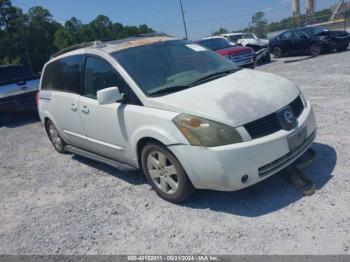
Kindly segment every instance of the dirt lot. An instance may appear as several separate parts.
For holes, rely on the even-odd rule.
[[[188,202],[182,205],[174,205],[160,199],[145,182],[139,172],[126,167],[116,169],[74,155],[61,155],[55,152],[38,120],[32,114],[8,115],[5,125],[0,130],[0,254],[9,254],[186,254],[190,253],[225,254],[350,254],[350,135],[350,51],[341,53],[324,55],[319,57],[291,63],[283,63],[294,58],[287,58],[274,61],[257,69],[278,74],[297,83],[314,105],[319,127],[317,140],[313,147],[317,153],[317,161],[307,172],[316,184],[317,191],[312,197],[304,197],[290,183],[286,177],[277,175],[257,185],[242,191],[229,193],[200,191]]]

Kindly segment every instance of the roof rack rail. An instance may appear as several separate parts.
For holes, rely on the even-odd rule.
[[[94,41],[90,42],[85,42],[78,44],[73,45],[63,49],[52,55],[51,54],[51,58],[54,58],[65,53],[76,50],[83,48],[90,47],[98,47],[103,43],[100,41]]]
[[[169,37],[169,35],[165,33],[159,32],[153,32],[155,33],[150,33],[137,35],[134,37]]]

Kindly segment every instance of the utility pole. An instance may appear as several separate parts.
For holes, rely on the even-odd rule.
[[[307,23],[312,23],[316,22],[314,20],[314,0],[307,0],[305,1],[306,7],[306,11]]]
[[[299,27],[300,25],[300,0],[292,0],[293,13],[294,27]]]
[[[183,22],[185,33],[185,37],[187,41],[188,37],[186,23],[183,9],[182,0],[180,0],[180,3],[182,15]]]

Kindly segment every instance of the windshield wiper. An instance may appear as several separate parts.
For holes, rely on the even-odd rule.
[[[163,89],[158,90],[153,92],[150,92],[149,95],[152,96],[162,94],[170,93],[183,90],[189,88],[193,86],[191,85],[179,85],[175,86],[170,86]]]
[[[207,75],[203,77],[198,79],[190,84],[190,86],[192,86],[199,85],[199,84],[207,82],[211,80],[225,76],[235,72],[241,69],[239,68],[235,69],[233,69],[222,71]]]

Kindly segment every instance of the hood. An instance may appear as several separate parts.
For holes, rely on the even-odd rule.
[[[237,127],[277,111],[292,102],[299,94],[298,88],[288,80],[273,74],[265,73],[248,69],[243,69],[232,74],[192,88],[187,89],[160,97],[153,97],[148,99],[149,105],[151,107],[193,115],[205,118]]]
[[[252,50],[250,48],[241,46],[232,46],[234,47],[224,48],[226,49],[215,50],[215,52],[223,56],[231,55],[236,54],[238,54]]]
[[[259,46],[263,47],[268,45],[269,41],[270,40],[264,39],[258,39],[251,38],[247,39],[240,39],[236,42],[238,43],[244,45],[242,46],[250,45]]]

